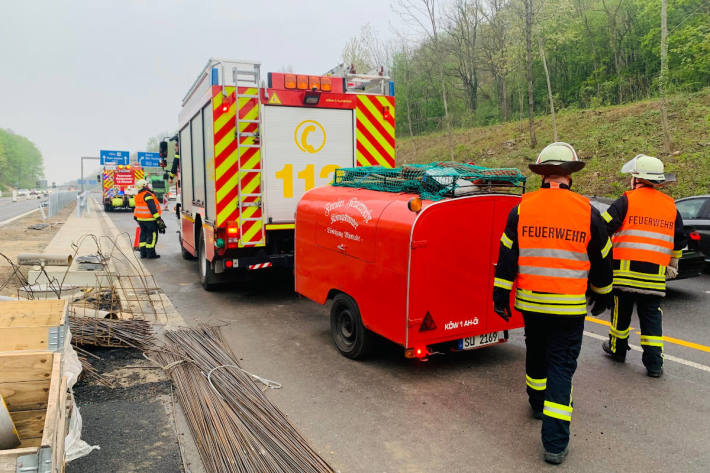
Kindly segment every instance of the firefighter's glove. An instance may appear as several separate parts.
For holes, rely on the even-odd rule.
[[[666,279],[675,279],[678,275],[678,258],[671,258],[669,265],[667,266],[666,275]]]
[[[591,291],[591,303],[593,304],[591,309],[591,313],[593,316],[597,316],[603,313],[604,311],[613,307],[613,297],[611,293],[603,294],[599,294]]]
[[[158,226],[158,232],[162,234],[165,234],[166,232],[166,225],[162,218],[159,217],[156,222]]]
[[[508,322],[512,315],[510,307],[510,291],[497,287],[495,287],[493,292],[494,310],[496,314],[497,314],[507,322]]]

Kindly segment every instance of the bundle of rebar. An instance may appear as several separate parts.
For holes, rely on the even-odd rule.
[[[76,345],[89,345],[107,347],[130,347],[143,350],[152,349],[156,343],[155,332],[150,322],[143,320],[118,320],[102,318],[70,316],[70,327],[72,335],[72,343]]]
[[[166,332],[167,343],[154,357],[169,373],[175,386],[178,400],[184,411],[204,465],[208,471],[224,473],[293,473],[333,473],[334,469],[314,450],[280,410],[268,399],[255,381],[256,376],[249,374],[240,367],[235,357],[224,341],[218,327],[202,327]]]

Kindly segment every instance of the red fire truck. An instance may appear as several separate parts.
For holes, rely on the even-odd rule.
[[[227,271],[247,271],[293,264],[295,211],[298,200],[305,191],[330,182],[336,168],[377,165],[391,168],[394,164],[394,108],[393,85],[387,77],[376,75],[319,76],[284,73],[268,73],[263,84],[259,62],[210,59],[184,97],[179,118],[181,207],[180,212],[180,239],[183,258],[198,257],[201,283],[205,289],[212,289]]]
[[[121,209],[130,209],[134,207],[134,198],[137,192],[135,188],[135,182],[145,178],[145,173],[141,166],[136,163],[125,165],[106,164],[102,172],[103,198],[104,209],[106,212]]]
[[[524,178],[516,169],[491,169],[449,163],[428,167],[405,167],[401,169],[339,169],[333,185],[316,188],[306,193],[299,203],[296,217],[295,282],[298,293],[322,305],[332,299],[330,319],[332,336],[338,350],[345,356],[356,359],[367,355],[375,333],[402,346],[406,357],[423,358],[436,351],[472,349],[507,341],[509,330],[524,326],[522,316],[516,310],[509,322],[503,321],[494,311],[491,297],[500,239],[510,210],[520,202],[520,196],[510,192],[512,188],[522,189]]]

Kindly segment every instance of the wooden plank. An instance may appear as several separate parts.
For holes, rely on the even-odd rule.
[[[54,354],[50,352],[8,352],[4,353],[0,353],[0,383],[27,381],[46,380],[51,379]]]
[[[64,469],[65,441],[67,430],[67,377],[63,376],[60,391],[60,401],[57,422],[57,430],[54,443],[52,447],[54,473],[62,473]]]
[[[21,448],[10,450],[0,450],[0,473],[17,473],[17,458],[24,455],[35,453],[39,450],[35,447],[30,447],[26,448]]]
[[[0,352],[5,351],[13,351],[34,350],[45,351],[48,349],[49,333],[49,327],[44,326],[38,327],[24,327],[0,328]]]
[[[46,412],[46,422],[44,426],[42,437],[42,446],[52,446],[58,428],[57,421],[59,415],[59,411],[62,393],[61,392],[62,383],[61,366],[61,355],[58,354],[53,357],[53,365],[51,381]]]
[[[50,385],[50,380],[41,380],[37,381],[30,381],[6,383],[0,383],[0,395],[2,395],[10,411],[14,411],[38,409],[46,409]]]
[[[0,327],[6,328],[11,327],[54,326],[61,325],[66,315],[68,301],[64,300],[24,300],[20,301],[0,301]]]
[[[20,411],[10,412],[10,414],[16,427],[21,439],[38,438],[42,438],[45,427],[45,420],[47,411],[43,409],[37,409],[39,410]]]

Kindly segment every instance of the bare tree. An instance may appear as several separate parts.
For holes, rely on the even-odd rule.
[[[667,0],[661,0],[661,53],[661,66],[659,82],[661,98],[660,107],[662,126],[664,138],[664,152],[669,154],[672,150],[672,141],[670,133],[667,114],[666,91],[668,76],[667,47],[667,37],[668,33],[667,24]]]
[[[456,0],[449,17],[450,23],[449,32],[453,45],[453,54],[457,61],[457,68],[456,72],[462,83],[470,110],[475,113],[478,106],[478,60],[476,52],[477,45],[478,29],[481,17],[480,0]]]
[[[551,112],[553,128],[554,142],[558,141],[558,136],[556,122],[556,118],[553,98],[551,86],[550,77],[547,65],[542,41],[538,35],[538,42],[540,54],[542,60],[546,78],[548,94]]]
[[[454,160],[452,133],[448,105],[447,87],[444,70],[444,51],[440,37],[438,8],[436,6],[436,0],[399,0],[393,9],[406,21],[420,28],[426,35],[434,57],[438,71],[444,112],[444,122],[446,127],[450,159]]]
[[[508,101],[507,80],[511,65],[511,55],[509,51],[512,42],[510,36],[511,27],[510,20],[506,14],[509,0],[486,0],[485,8],[481,8],[481,13],[485,22],[481,26],[480,48],[489,71],[494,79],[499,102],[501,120],[506,121],[510,119],[510,109]]]
[[[530,144],[531,148],[535,148],[537,144],[534,125],[534,93],[532,67],[532,44],[533,14],[533,0],[522,0],[525,12],[525,26],[524,31],[525,37],[526,59],[526,73],[528,92],[528,110],[529,122]]]

